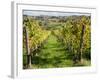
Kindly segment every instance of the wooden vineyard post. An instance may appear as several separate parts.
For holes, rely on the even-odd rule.
[[[30,69],[31,67],[31,57],[29,45],[28,32],[27,28],[25,27],[24,26],[25,34],[25,39],[26,43],[25,41],[26,46],[27,58],[27,64]]]
[[[83,46],[83,40],[85,29],[85,25],[82,25],[82,29],[81,33],[80,37],[81,36],[80,40],[80,44],[79,53],[79,60],[82,64],[82,58]]]

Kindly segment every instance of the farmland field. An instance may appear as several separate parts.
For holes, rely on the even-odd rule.
[[[78,12],[77,15],[73,13],[65,13],[54,12],[50,12],[50,14],[47,14],[47,12],[41,12],[36,15],[36,11],[27,11],[27,10],[22,13],[24,13],[23,16],[23,68],[25,69],[29,69],[48,68],[55,68],[70,67],[89,66],[91,66],[91,18],[90,14],[84,14],[84,13],[80,15]],[[56,15],[54,15],[54,13],[58,14]]]

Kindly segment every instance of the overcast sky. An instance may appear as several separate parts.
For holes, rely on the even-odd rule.
[[[82,15],[89,16],[91,15],[88,13],[84,13],[72,12],[56,12],[44,11],[36,11],[28,10],[24,10],[23,13],[24,15],[35,16],[45,15],[52,16],[67,16],[78,15],[76,16],[80,15],[78,16]]]

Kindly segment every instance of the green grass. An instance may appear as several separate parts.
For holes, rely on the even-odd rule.
[[[41,49],[39,53],[38,51],[38,55],[33,57],[32,60],[32,68],[56,68],[61,67],[59,68],[64,67],[68,67],[79,66],[83,66],[90,65],[90,61],[85,61],[85,65],[81,65],[80,63],[74,65],[73,62],[73,60],[69,58],[70,54],[70,53],[67,52],[64,46],[63,44],[62,46],[62,42],[58,41],[57,38],[58,37],[55,37],[52,33],[48,38],[46,42],[42,48]]]
[[[51,68],[60,67],[64,67],[68,65],[66,64],[71,65],[72,61],[68,60],[67,61],[66,55],[66,51],[64,47],[61,42],[58,42],[57,38],[53,35],[51,34],[49,37],[41,50],[38,54],[39,54],[37,58],[34,60],[37,60],[37,63],[35,66],[33,64],[34,69],[37,64],[37,67],[38,68]]]

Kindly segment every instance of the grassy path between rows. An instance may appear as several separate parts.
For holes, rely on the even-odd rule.
[[[32,59],[33,63],[36,63],[32,65],[34,69],[35,68],[52,68],[63,67],[72,66],[73,65],[73,61],[69,59],[68,58],[68,54],[65,49],[61,42],[57,40],[57,36],[56,38],[52,33],[47,40],[43,47],[40,51],[38,56],[34,58],[33,57],[33,61]]]

